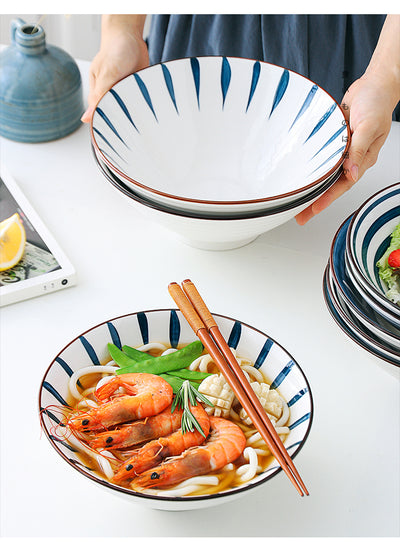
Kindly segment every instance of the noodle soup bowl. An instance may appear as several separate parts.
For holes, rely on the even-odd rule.
[[[156,494],[146,490],[142,492],[116,485],[107,477],[107,468],[102,472],[87,464],[80,452],[79,440],[66,433],[62,413],[71,403],[69,384],[72,376],[82,369],[88,367],[93,370],[109,361],[108,344],[138,346],[155,342],[178,348],[196,340],[194,333],[179,310],[169,309],[160,309],[134,313],[112,318],[85,331],[66,345],[54,358],[44,375],[39,392],[39,409],[41,425],[52,447],[70,469],[101,487],[134,503],[152,508],[175,511],[197,509],[213,506],[246,496],[256,491],[263,492],[268,497],[268,481],[277,475],[286,478],[277,461],[273,457],[262,473],[257,474],[248,481],[236,487],[226,489],[220,492],[201,495],[185,496],[172,493]],[[277,390],[289,407],[288,432],[284,445],[293,459],[301,450],[310,432],[313,416],[313,400],[309,384],[303,370],[286,349],[264,332],[235,319],[220,315],[213,315],[228,343],[238,356],[251,360],[273,389]],[[289,492],[295,490],[288,480],[283,480]]]

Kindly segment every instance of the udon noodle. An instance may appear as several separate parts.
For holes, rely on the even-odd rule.
[[[184,496],[216,493],[248,482],[266,469],[273,458],[267,446],[225,381],[211,357],[208,353],[204,353],[189,365],[188,369],[212,374],[203,380],[198,390],[211,401],[214,407],[203,405],[208,415],[226,418],[239,426],[245,435],[246,443],[244,450],[239,459],[226,465],[218,471],[205,475],[192,477],[174,486],[163,489],[148,488],[141,490],[148,494],[170,496]],[[73,409],[65,412],[66,417],[70,417],[76,411],[84,412],[97,405],[94,395],[94,391],[115,375],[118,365],[112,360],[102,365],[98,365],[82,368],[73,373],[69,381],[69,403]],[[281,439],[285,440],[290,431],[288,426],[290,413],[287,403],[277,390],[271,389],[262,372],[255,367],[251,361],[237,355],[233,348],[232,351],[272,422]],[[89,440],[84,434],[70,431],[67,426],[61,425],[57,430],[57,435],[65,440],[78,451],[81,461],[104,478],[110,481],[118,468],[129,456],[132,450],[124,450],[92,449],[89,445]],[[168,354],[176,350],[159,343],[150,343],[135,348],[138,350],[145,351],[157,356]],[[120,483],[125,487],[139,489],[130,482]]]

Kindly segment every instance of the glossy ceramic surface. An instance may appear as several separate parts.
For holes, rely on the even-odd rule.
[[[335,290],[333,282],[330,275],[329,263],[325,270],[323,281],[323,293],[326,304],[329,311],[334,320],[337,324],[348,337],[375,357],[379,358],[384,361],[389,363],[394,373],[398,376],[400,367],[400,358],[395,354],[394,356],[384,348],[380,342],[373,339],[366,329],[365,330],[357,319],[352,316],[351,313],[346,310],[346,306],[340,303],[339,299],[335,294]]]
[[[341,297],[350,305],[362,311],[359,301],[360,297],[360,293],[350,278],[346,266],[346,243],[347,233],[351,218],[350,216],[339,228],[335,235],[331,248],[330,259],[330,267],[332,278]],[[364,293],[363,297],[368,307],[379,314],[381,318],[381,322],[387,322],[392,328],[400,331],[400,320],[392,312],[387,310],[379,304],[375,303],[373,299]]]
[[[172,209],[139,196],[122,183],[95,154],[95,161],[104,175],[123,197],[128,197],[132,204],[143,214],[163,227],[177,235],[183,242],[196,248],[207,250],[226,250],[238,248],[251,242],[260,235],[288,221],[314,201],[336,181],[341,172],[336,174],[313,193],[303,198],[296,204],[289,204],[278,209],[269,211],[254,213],[250,216],[203,216],[193,212]]]
[[[194,341],[196,337],[180,311],[171,309],[162,309],[134,313],[114,318],[99,324],[81,334],[66,345],[56,356],[45,373],[40,389],[39,400],[39,409],[42,426],[45,434],[54,449],[66,463],[88,479],[118,495],[125,497],[133,503],[166,510],[185,510],[202,508],[228,502],[233,499],[247,495],[261,485],[265,484],[281,470],[279,464],[274,460],[265,472],[243,486],[210,496],[182,497],[172,497],[147,495],[117,486],[93,472],[82,463],[74,448],[68,445],[55,436],[54,429],[60,421],[54,413],[54,405],[61,407],[68,404],[68,381],[71,374],[80,368],[108,361],[107,343],[112,342],[118,346],[126,344],[136,346],[150,342],[170,343],[174,347]],[[313,400],[307,379],[299,365],[284,348],[265,333],[237,320],[219,315],[214,315],[216,322],[229,345],[236,350],[238,354],[255,361],[255,366],[261,370],[273,387],[278,390],[286,399],[290,408],[289,424],[291,431],[284,443],[292,458],[298,453],[306,441],[311,427],[313,415]]]
[[[11,28],[11,45],[0,52],[0,135],[16,141],[33,143],[57,139],[65,136],[77,129],[81,124],[80,118],[83,112],[83,101],[81,75],[75,60],[67,53],[58,47],[46,44],[45,32],[42,27],[27,24],[21,19],[14,19]]]
[[[379,275],[379,270],[376,264],[389,246],[391,233],[400,222],[400,183],[396,183],[380,191],[367,200],[355,213],[349,225],[346,246],[349,264],[349,271],[353,282],[378,304],[398,318],[400,323],[400,307],[388,299],[385,295],[387,288]]]
[[[91,126],[93,144],[107,166],[125,183],[146,198],[175,208],[198,212],[237,213],[269,209],[308,194],[340,168],[349,144],[349,130],[339,105],[322,89],[309,80],[291,71],[271,64],[240,58],[214,57],[194,57],[154,65],[127,77],[113,86],[98,103]]]

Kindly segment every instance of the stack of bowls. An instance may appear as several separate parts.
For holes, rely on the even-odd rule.
[[[323,89],[303,76],[282,67],[248,59],[213,56],[186,58],[150,66],[119,81],[99,100],[91,124],[91,137],[94,157],[104,175],[118,191],[152,219],[173,231],[189,244],[205,249],[226,249],[244,245],[263,233],[289,220],[311,204],[338,179],[349,144],[349,129],[340,106]]]
[[[377,263],[389,246],[392,232],[400,222],[400,183],[396,183],[378,192],[361,205],[357,211],[345,220],[336,233],[332,244],[329,261],[325,271],[323,285],[324,295],[327,306],[334,319],[350,338],[371,353],[399,368],[400,364],[400,306],[386,297],[387,287],[380,277]]]

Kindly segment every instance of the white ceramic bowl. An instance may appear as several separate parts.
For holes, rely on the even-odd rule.
[[[197,338],[180,311],[171,309],[162,309],[134,313],[110,319],[84,332],[70,342],[57,354],[44,375],[39,394],[39,410],[42,427],[53,448],[67,464],[88,479],[115,494],[126,498],[132,502],[153,508],[168,510],[185,510],[202,508],[228,502],[238,497],[247,495],[265,484],[282,469],[274,459],[266,471],[243,486],[210,496],[172,497],[148,495],[120,487],[99,476],[82,463],[74,448],[55,436],[54,427],[61,422],[54,412],[54,406],[66,406],[68,396],[68,382],[71,374],[80,368],[104,362],[108,359],[107,345],[110,341],[119,346],[126,344],[134,346],[150,342],[172,343],[174,347],[191,342]],[[276,389],[280,392],[289,404],[290,410],[289,426],[291,430],[285,442],[286,447],[291,457],[297,455],[307,439],[311,427],[313,415],[313,400],[308,382],[301,368],[289,353],[265,333],[239,321],[220,315],[214,315],[216,321],[228,343],[237,353],[255,361],[255,366],[259,368]],[[288,480],[287,491],[295,491]],[[268,494],[268,488],[264,487],[264,491]]]
[[[303,76],[278,66],[247,59],[214,56],[186,58],[154,65],[131,75],[115,84],[98,102],[91,124],[91,135],[93,144],[107,166],[126,184],[133,187],[136,193],[151,200],[177,209],[190,210],[200,213],[243,213],[269,209],[308,194],[340,168],[349,144],[350,132],[340,107],[328,93]]]
[[[117,178],[95,155],[95,160],[103,174],[124,198],[128,197],[133,206],[146,217],[175,234],[184,243],[194,247],[206,250],[227,250],[241,247],[253,241],[260,235],[290,220],[301,211],[310,205],[336,181],[340,174],[339,172],[330,177],[326,182],[310,194],[293,203],[289,203],[276,209],[256,212],[249,216],[232,216],[228,215],[206,216],[188,211],[176,210],[144,198],[132,191]]]
[[[349,274],[355,285],[371,302],[377,304],[384,310],[393,314],[400,321],[400,307],[388,299],[385,294],[387,287],[379,276],[379,270],[376,264],[390,243],[390,236],[394,229],[400,222],[400,183],[396,183],[381,190],[368,199],[354,214],[349,225],[346,242],[346,251],[348,256]]]

